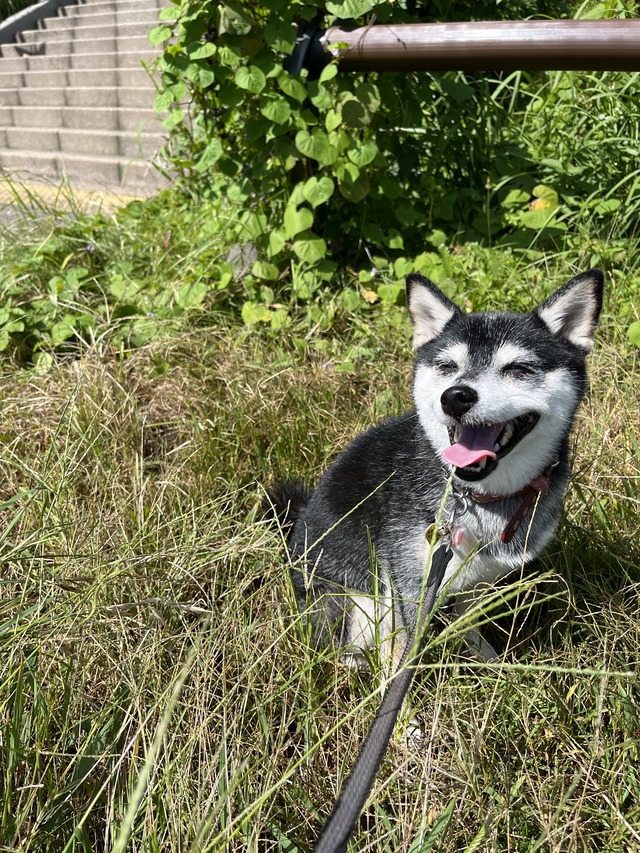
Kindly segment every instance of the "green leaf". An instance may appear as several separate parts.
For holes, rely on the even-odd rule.
[[[404,199],[402,199],[395,205],[394,212],[397,219],[402,225],[409,226],[414,225],[419,218],[415,210],[411,204]]]
[[[37,352],[34,357],[34,366],[36,375],[43,376],[47,374],[52,368],[54,363],[54,359],[52,354],[48,352]]]
[[[327,0],[326,5],[327,12],[340,18],[344,19],[361,17],[371,11],[379,2],[379,0]]]
[[[173,110],[163,119],[162,124],[170,131],[172,130],[184,120],[184,114],[182,109],[178,108]]]
[[[271,314],[269,310],[266,306],[250,301],[249,301],[244,304],[241,312],[243,321],[246,325],[250,326],[259,324],[269,322]]]
[[[246,211],[243,215],[238,228],[238,232],[242,240],[251,240],[257,238],[266,231],[267,225],[267,220],[264,214],[259,213],[252,211]]]
[[[325,119],[325,125],[326,129],[330,132],[334,130],[340,126],[342,119],[341,115],[335,109],[330,109],[327,113]]]
[[[214,83],[215,79],[215,73],[209,68],[203,67],[192,63],[186,73],[187,79],[190,79],[197,88],[202,89],[206,89]]]
[[[218,59],[222,65],[233,67],[239,63],[242,59],[241,48],[228,43],[219,46],[218,53]]]
[[[617,199],[613,199],[600,199],[595,201],[590,205],[596,214],[603,215],[614,212],[616,210],[621,206],[621,201]]]
[[[640,347],[640,322],[636,321],[630,325],[627,333],[628,337],[634,345]]]
[[[559,199],[557,191],[551,187],[546,185],[540,184],[533,188],[532,195],[543,202],[543,206],[549,209],[553,209],[557,207],[559,203]]]
[[[399,279],[405,277],[414,271],[414,263],[406,258],[400,257],[394,261],[394,270],[395,274]]]
[[[172,89],[164,89],[166,90],[156,92],[154,100],[154,110],[157,112],[163,112],[169,108],[176,100]]]
[[[130,303],[134,302],[140,290],[141,286],[139,283],[116,272],[110,279],[108,286],[108,290],[114,298],[120,302]]]
[[[516,189],[512,189],[507,195],[501,203],[502,206],[508,209],[520,209],[529,202],[530,197],[530,193],[524,190]]]
[[[289,75],[288,72],[283,72],[277,78],[278,84],[283,92],[299,102],[303,102],[307,96],[307,92],[305,86],[297,79]]]
[[[313,213],[306,207],[297,208],[292,205],[288,205],[284,214],[284,225],[285,231],[288,237],[293,237],[297,234],[310,228],[313,223]]]
[[[270,325],[273,330],[280,331],[290,324],[290,321],[288,309],[284,308],[280,308],[271,311]]]
[[[311,232],[307,233],[294,242],[292,247],[294,252],[300,260],[310,264],[316,263],[324,257],[327,251],[327,246],[324,240]]]
[[[305,184],[303,188],[303,194],[306,201],[314,208],[326,202],[332,195],[335,189],[335,184],[333,180],[327,176],[324,176],[319,179],[313,176]]]
[[[350,127],[359,128],[364,127],[370,123],[371,117],[363,104],[351,95],[346,99],[342,105],[342,120]]]
[[[404,298],[405,290],[404,285],[395,283],[390,284],[382,284],[377,289],[377,295],[383,303],[390,304],[401,304]]]
[[[392,228],[388,230],[387,236],[385,240],[386,245],[391,249],[396,250],[402,250],[404,247],[404,241],[401,233],[396,229]]]
[[[226,33],[244,35],[250,32],[252,25],[250,16],[247,10],[242,8],[240,3],[228,3],[220,3],[220,16],[221,30]]]
[[[330,62],[322,71],[319,78],[319,82],[323,83],[327,82],[335,77],[338,73],[338,68],[336,62]]]
[[[355,90],[355,96],[365,107],[369,113],[374,113],[381,107],[381,95],[377,86],[371,82],[365,81],[358,84]]]
[[[519,223],[523,226],[537,231],[547,226],[551,225],[556,226],[553,210],[546,208],[527,210],[521,213],[519,217]]]
[[[267,44],[276,51],[288,54],[292,53],[295,47],[297,31],[292,25],[287,22],[280,20],[269,22],[264,30],[264,37]]]
[[[340,193],[349,201],[356,204],[363,200],[370,192],[370,181],[368,176],[363,174],[358,177],[358,179],[351,184],[347,183],[341,183],[339,187]]]
[[[54,344],[57,343],[61,343],[74,336],[77,327],[73,316],[67,315],[61,320],[53,325],[51,329],[51,338]]]
[[[187,45],[186,50],[189,56],[192,61],[205,59],[215,55],[216,51],[216,46],[210,42],[198,42]]]
[[[242,66],[235,72],[235,82],[238,87],[256,94],[263,90],[266,84],[266,78],[263,72],[257,66]]]
[[[256,261],[253,265],[251,271],[253,275],[260,279],[274,281],[278,279],[279,273],[279,269],[275,265],[259,261]]]
[[[271,257],[278,255],[284,247],[285,243],[285,237],[281,231],[277,230],[273,230],[269,232],[267,240],[267,254]]]
[[[335,167],[335,173],[341,185],[345,185],[352,186],[360,176],[360,171],[358,167],[349,161],[341,160]]]
[[[211,140],[203,152],[195,167],[196,171],[201,173],[208,169],[215,164],[222,155],[223,151],[222,145],[219,139],[214,137]]]
[[[378,152],[378,148],[376,144],[372,139],[368,141],[360,144],[356,147],[347,151],[347,156],[352,163],[361,168],[371,163],[375,158]]]
[[[379,187],[385,197],[391,200],[395,200],[401,196],[402,192],[402,186],[395,178],[387,177],[381,177],[379,181]]]
[[[325,87],[314,81],[309,84],[308,90],[311,103],[321,112],[325,112],[332,108],[335,101],[333,94]]]
[[[285,98],[277,97],[269,101],[261,108],[261,113],[270,120],[278,124],[283,124],[291,117],[291,108],[289,103]]]
[[[295,139],[296,148],[304,155],[316,160],[323,165],[332,165],[336,160],[338,156],[337,150],[332,146],[326,133],[318,129],[314,129],[311,134],[306,130],[302,130],[297,133]]]
[[[176,297],[176,301],[181,308],[191,308],[199,305],[203,302],[207,292],[207,287],[205,283],[201,282],[187,283],[182,285],[178,290]]]
[[[148,34],[149,40],[154,47],[156,47],[165,41],[171,38],[173,34],[173,29],[165,25],[160,25],[153,28]]]

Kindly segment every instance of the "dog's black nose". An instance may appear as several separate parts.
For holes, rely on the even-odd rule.
[[[453,417],[459,420],[465,413],[469,411],[478,400],[478,393],[472,388],[465,385],[457,385],[450,387],[443,392],[441,396],[441,405],[444,413]]]

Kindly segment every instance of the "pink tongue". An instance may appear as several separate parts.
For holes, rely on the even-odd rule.
[[[477,428],[462,427],[458,442],[445,449],[442,453],[444,460],[450,464],[460,468],[475,464],[485,458],[496,459],[496,454],[493,449],[497,438],[503,428],[504,424],[495,424]]]

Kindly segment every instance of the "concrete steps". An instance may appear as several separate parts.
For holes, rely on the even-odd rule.
[[[120,189],[127,194],[149,194],[168,183],[166,176],[152,167],[167,134],[153,108],[155,88],[143,64],[152,62],[157,52],[146,37],[167,0],[86,0],[82,4],[60,7],[56,16],[39,21],[37,27],[20,31],[13,43],[0,45],[0,166],[3,172],[24,180],[26,174],[52,180],[67,179],[82,188]]]

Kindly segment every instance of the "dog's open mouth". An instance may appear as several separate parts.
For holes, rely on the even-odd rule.
[[[497,467],[498,461],[512,450],[534,427],[539,419],[539,414],[530,412],[503,423],[487,424],[479,426],[456,425],[448,428],[451,445],[442,452],[443,459],[456,468],[456,476],[469,481],[478,481],[487,476]]]

